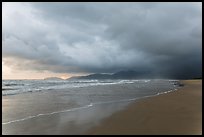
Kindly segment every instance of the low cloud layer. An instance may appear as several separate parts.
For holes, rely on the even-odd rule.
[[[142,73],[144,71],[156,76],[177,78],[198,77],[202,75],[202,8],[201,3],[3,3],[3,27],[2,37],[3,41],[2,54],[4,63],[14,69],[40,71],[49,71],[59,73],[111,73],[122,70],[135,70]]]

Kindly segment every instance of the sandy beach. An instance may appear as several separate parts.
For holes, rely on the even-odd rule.
[[[87,131],[86,134],[94,134],[98,135],[105,134],[143,134],[141,135],[147,134],[151,135],[170,134],[174,135],[179,134],[191,135],[195,134],[199,135],[202,134],[202,80],[184,80],[186,81],[181,81],[185,86],[181,88],[175,92],[167,93],[169,94],[164,94],[154,97],[144,99],[134,103],[129,106],[124,110],[115,113],[109,117],[105,119],[102,123],[95,127]]]

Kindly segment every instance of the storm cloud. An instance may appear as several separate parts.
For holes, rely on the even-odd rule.
[[[58,73],[78,73],[82,72],[91,73],[111,73],[123,70],[135,70],[141,73],[145,71],[154,76],[177,78],[200,77],[202,74],[202,7],[201,3],[88,3],[44,3],[3,3],[2,10],[3,29],[2,36],[3,41],[2,52],[2,56],[4,63],[9,65],[13,69],[42,71],[46,70]]]

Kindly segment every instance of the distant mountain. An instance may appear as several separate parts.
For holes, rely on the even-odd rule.
[[[49,77],[47,78],[43,79],[45,80],[63,80],[63,79],[56,77]]]
[[[107,74],[102,74],[98,73],[96,74],[92,74],[85,76],[76,76],[69,78],[69,80],[80,79],[110,79],[111,77],[111,75]]]
[[[83,76],[75,76],[68,78],[65,80],[70,80],[79,79],[81,79],[79,78]]]
[[[121,71],[111,74],[99,74],[101,73],[92,74],[85,76],[80,76],[68,78],[70,79],[68,80],[73,79],[135,79],[143,77],[141,76],[143,75],[139,72],[132,70],[129,70],[125,71]]]
[[[80,79],[108,79],[112,76],[108,74],[102,74],[98,73],[100,74],[93,74],[85,76],[81,76]]]

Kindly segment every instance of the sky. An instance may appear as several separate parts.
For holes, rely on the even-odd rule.
[[[8,3],[2,2],[2,79],[39,79],[47,77],[55,77],[67,78],[72,76],[85,75],[95,73],[112,73],[123,70],[134,70],[140,73],[148,73],[148,75],[167,78],[185,78],[200,77],[202,74],[202,3],[166,3],[136,2],[109,3],[73,2],[64,3],[60,2],[50,3],[37,2],[31,3]]]

